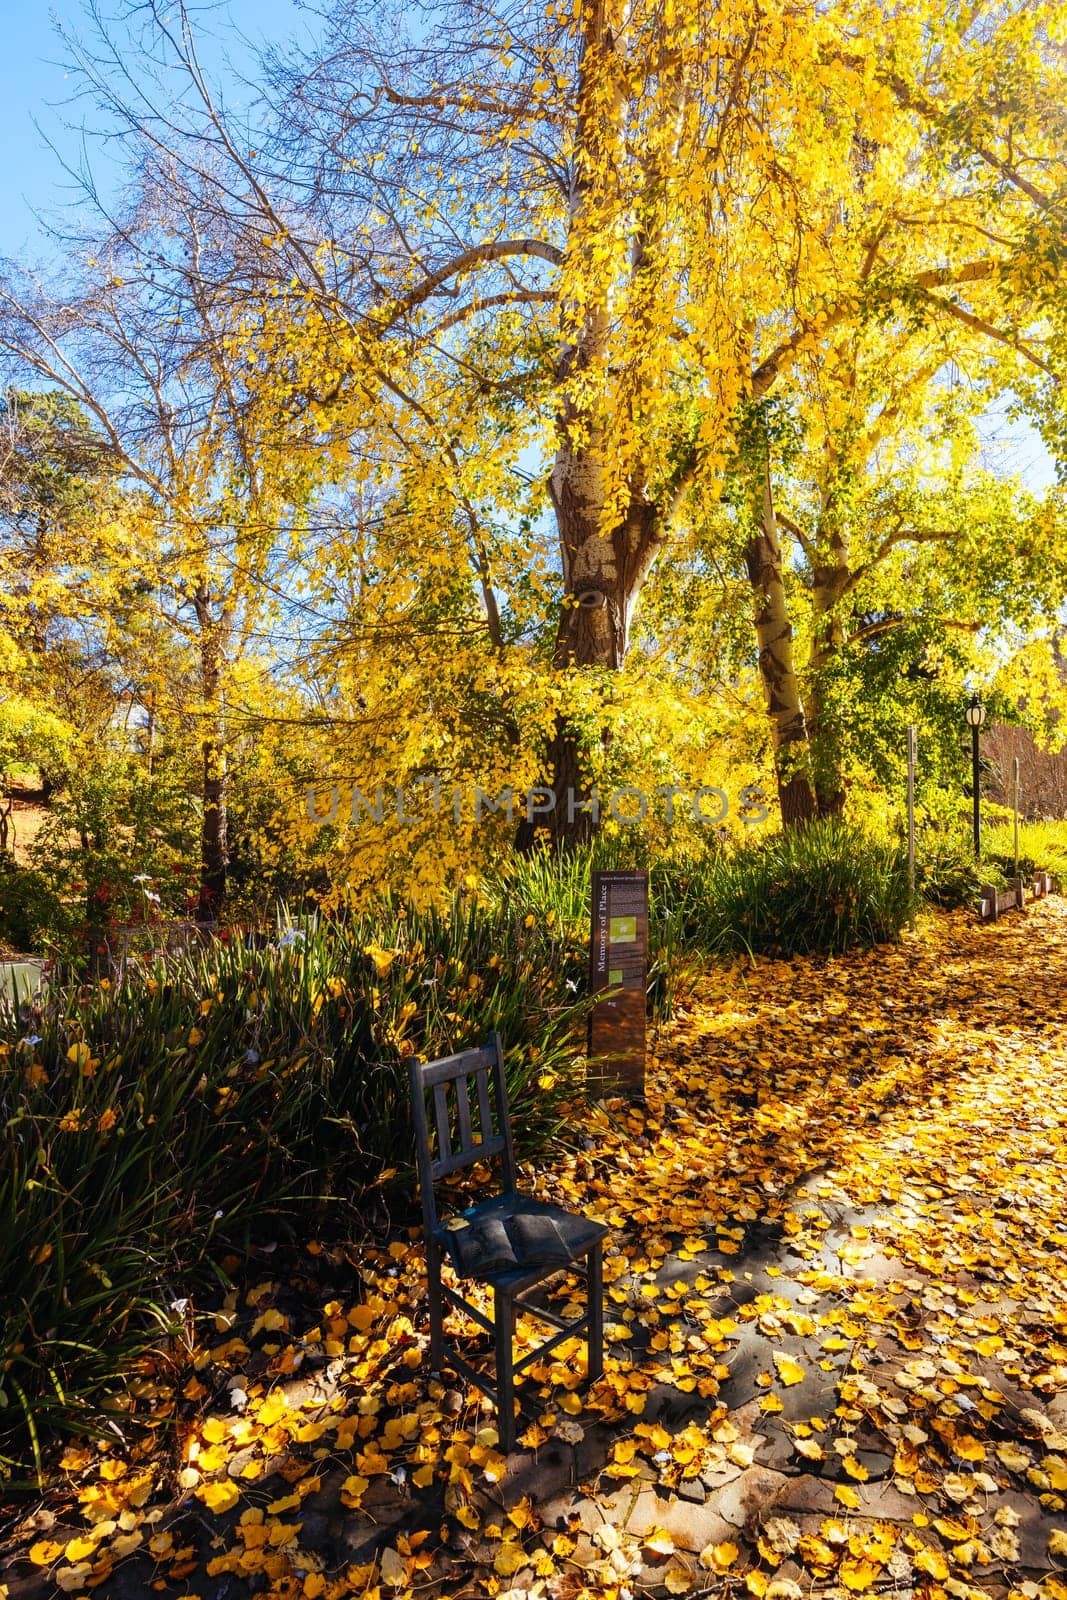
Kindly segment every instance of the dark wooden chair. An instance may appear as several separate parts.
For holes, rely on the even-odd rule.
[[[410,1077],[427,1258],[432,1366],[438,1371],[447,1361],[495,1400],[502,1450],[508,1454],[515,1444],[515,1381],[531,1363],[583,1328],[587,1331],[587,1379],[594,1382],[603,1372],[602,1242],[607,1229],[600,1223],[517,1192],[501,1038],[495,1032],[485,1046],[427,1063],[411,1060]],[[435,1184],[467,1166],[499,1157],[503,1168],[503,1190],[442,1221],[437,1214]],[[445,1302],[454,1305],[494,1338],[496,1387],[444,1341]],[[532,1305],[525,1296],[557,1274],[577,1268],[587,1276],[587,1304],[583,1316],[567,1321],[542,1304]],[[512,1361],[516,1311],[523,1310],[560,1330],[517,1361]],[[493,1320],[442,1281],[443,1260],[450,1259],[459,1279],[485,1283],[493,1290]],[[433,1099],[436,1150],[434,1154],[426,1096]]]

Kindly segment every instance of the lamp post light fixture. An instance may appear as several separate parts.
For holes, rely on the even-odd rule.
[[[981,850],[980,779],[979,733],[985,719],[985,708],[976,693],[971,698],[965,712],[966,720],[971,729],[972,751],[973,844],[976,859],[980,858]]]

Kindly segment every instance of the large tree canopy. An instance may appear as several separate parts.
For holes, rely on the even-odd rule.
[[[13,371],[63,389],[92,417],[144,507],[169,626],[196,660],[204,817],[202,910],[225,889],[227,759],[246,731],[305,717],[297,767],[316,780],[331,768],[363,788],[467,768],[492,783],[542,778],[579,796],[611,770],[664,778],[729,718],[706,695],[747,700],[754,666],[785,821],[839,806],[845,785],[841,673],[864,695],[873,642],[908,621],[896,590],[923,596],[924,624],[975,636],[1008,615],[996,595],[1056,544],[1056,508],[1028,507],[976,482],[973,419],[993,397],[1014,391],[1054,435],[1062,346],[1064,65],[1056,6],[898,12],[849,0],[820,7],[679,4],[384,7],[345,0],[325,10],[321,42],[302,57],[280,46],[263,70],[263,97],[238,116],[211,89],[183,6],[138,8],[135,33],[71,47],[103,131],[125,150],[130,184],[50,283],[9,272],[0,337]],[[965,558],[977,519],[1017,530],[1026,548],[977,565],[970,588],[936,578],[951,535]],[[297,703],[273,707],[239,669],[267,641]],[[433,826],[404,844],[413,872],[458,869],[470,835],[445,852]],[[1022,583],[1031,612],[1058,604],[1059,567],[1049,563],[1043,584]],[[588,832],[593,812],[560,804],[548,822],[559,837]],[[931,469],[941,427],[955,438],[953,462]],[[958,684],[965,656],[947,651],[949,675]],[[761,743],[743,718],[746,760]],[[710,621],[702,639],[681,606]],[[138,51],[137,94],[124,68]]]

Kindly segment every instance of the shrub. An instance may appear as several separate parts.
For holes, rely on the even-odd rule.
[[[9,1464],[28,1437],[38,1453],[43,1429],[91,1425],[101,1410],[130,1404],[122,1378],[177,1320],[172,1306],[218,1272],[220,1259],[254,1233],[277,1233],[299,1222],[358,1228],[360,1201],[390,1181],[397,1204],[412,1205],[406,1056],[445,1054],[499,1027],[506,1048],[517,1140],[526,1153],[558,1131],[581,1084],[577,1072],[585,1011],[567,981],[574,955],[537,917],[529,928],[519,913],[457,903],[444,913],[388,906],[340,924],[313,923],[285,930],[263,950],[215,940],[126,972],[121,982],[56,988],[32,1010],[0,1013],[0,1434],[8,1436]]]
[[[970,836],[937,828],[919,831],[916,847],[916,882],[918,891],[926,901],[943,909],[977,908],[981,887],[990,883],[999,888],[1005,886],[1003,875],[994,863],[976,861]]]
[[[677,876],[685,937],[710,952],[750,951],[784,956],[822,951],[837,952],[852,946],[868,946],[898,938],[913,909],[904,851],[834,817],[766,837],[755,843],[705,857]]]
[[[31,869],[17,865],[8,857],[0,856],[0,949],[8,948],[18,953],[30,953],[37,949],[43,936],[55,925],[60,913],[58,899],[44,875]]]

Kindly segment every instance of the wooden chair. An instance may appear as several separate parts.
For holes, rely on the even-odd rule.
[[[517,1192],[501,1038],[495,1032],[485,1046],[427,1063],[410,1061],[410,1078],[427,1257],[432,1367],[439,1371],[446,1359],[496,1402],[502,1450],[509,1454],[515,1444],[515,1380],[531,1363],[580,1330],[586,1328],[588,1381],[595,1381],[603,1371],[602,1241],[607,1229],[599,1223]],[[504,1190],[441,1222],[437,1214],[435,1184],[465,1167],[500,1156]],[[494,1338],[496,1387],[445,1342],[443,1327],[446,1301],[455,1306]],[[580,1263],[588,1282],[585,1314],[569,1321],[523,1298],[537,1286]],[[560,1330],[515,1363],[512,1356],[516,1313],[521,1308]],[[493,1291],[493,1320],[442,1281],[442,1262],[450,1258],[460,1278],[487,1284]],[[426,1100],[432,1093],[437,1150],[433,1155]]]

